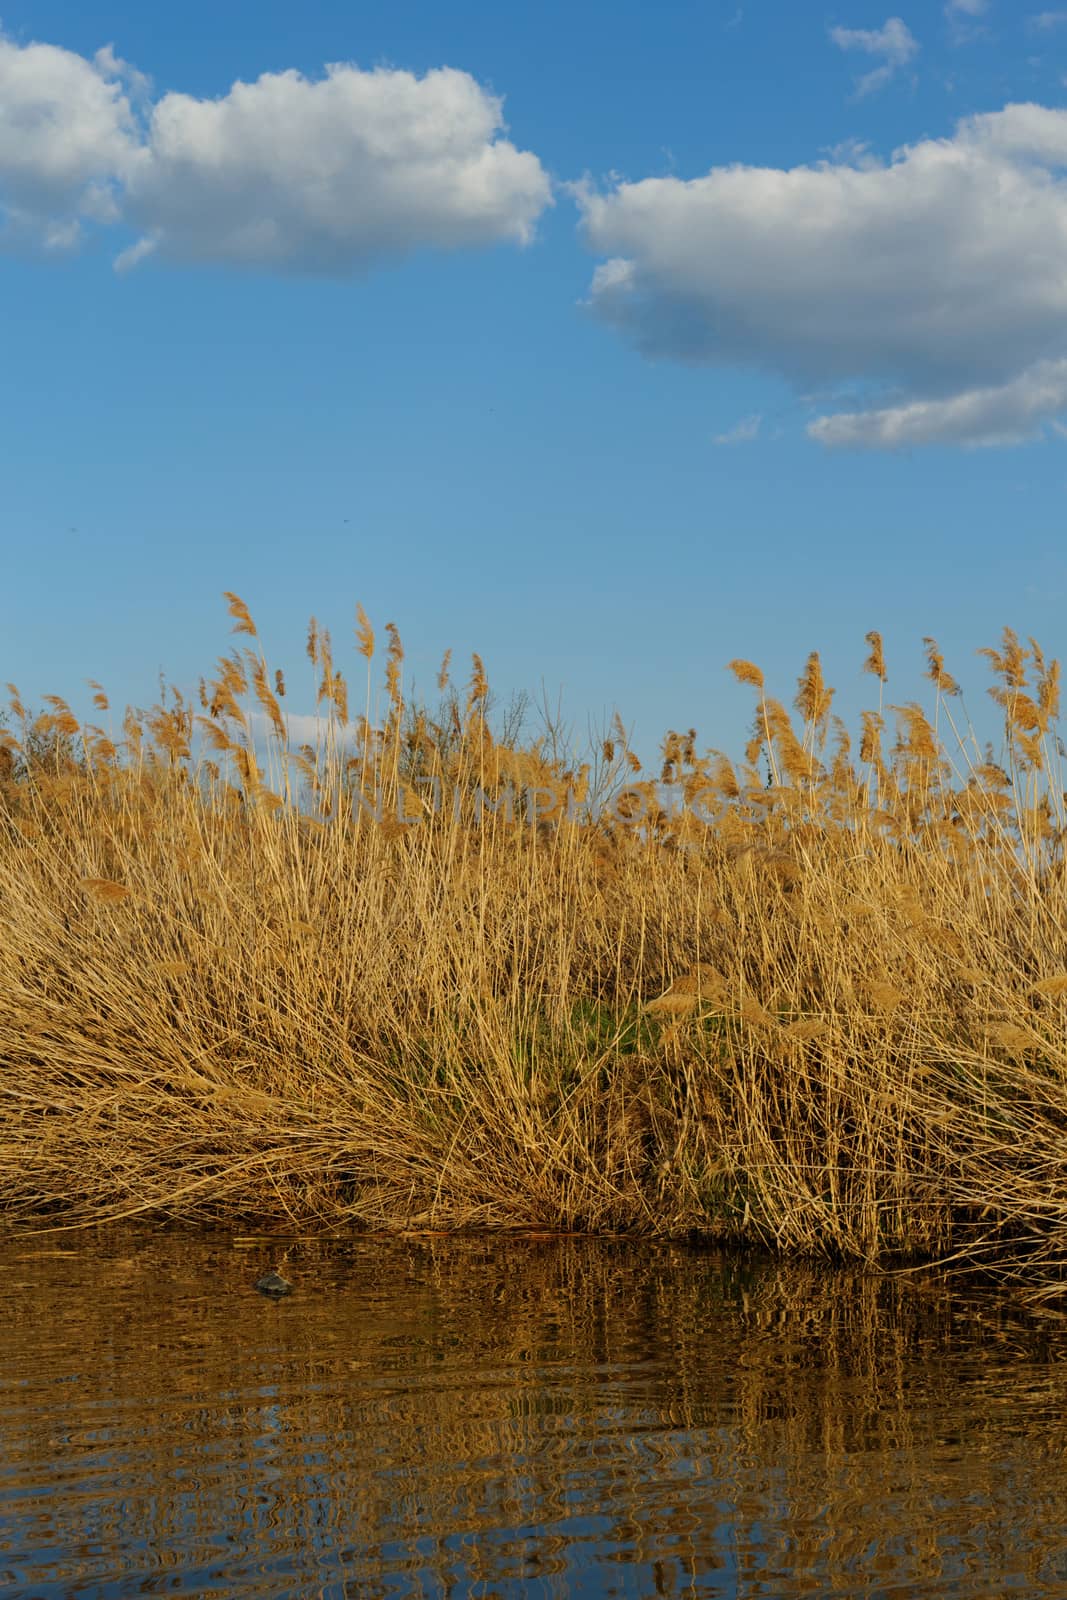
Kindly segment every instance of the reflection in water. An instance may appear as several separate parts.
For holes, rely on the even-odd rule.
[[[141,1232],[67,1242],[10,1239],[0,1249],[4,1332],[0,1355],[0,1589],[23,1596],[507,1596],[698,1595],[755,1597],[1067,1595],[1067,1370],[1060,1346],[980,1299],[967,1303],[943,1290],[623,1241],[396,1238],[291,1244],[283,1269],[295,1292],[272,1302],[253,1288],[275,1254],[233,1247],[228,1238]]]

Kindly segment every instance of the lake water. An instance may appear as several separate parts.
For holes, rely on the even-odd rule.
[[[395,1237],[269,1245],[226,1236],[142,1231],[9,1239],[0,1244],[0,1592],[9,1597],[244,1596],[531,1597],[701,1595],[732,1598],[1067,1596],[1067,1340],[1058,1323],[1032,1324],[982,1294],[962,1297],[931,1281],[889,1281],[666,1246],[575,1239]],[[295,1283],[291,1297],[272,1303],[251,1287],[261,1272],[276,1265]]]

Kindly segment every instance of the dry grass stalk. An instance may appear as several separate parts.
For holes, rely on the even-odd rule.
[[[356,642],[369,671],[356,757],[337,735],[347,724],[347,691],[325,631],[312,622],[307,648],[328,713],[319,745],[291,749],[266,660],[249,652],[220,660],[196,720],[180,696],[125,721],[122,748],[78,723],[58,696],[35,724],[13,691],[22,736],[4,738],[0,782],[0,1050],[0,1198],[9,1219],[28,1226],[144,1215],[400,1225],[417,1214],[435,1223],[708,1231],[868,1261],[940,1255],[1050,1294],[1063,1288],[1067,1263],[1067,1074],[1062,777],[1055,764],[1058,666],[1008,633],[989,657],[1006,720],[1004,764],[985,759],[955,778],[922,706],[902,707],[896,747],[883,752],[881,714],[865,715],[858,776],[842,729],[822,761],[831,699],[813,655],[801,681],[799,729],[748,662],[732,669],[758,692],[755,759],[767,754],[773,778],[698,749],[694,730],[666,736],[662,768],[703,811],[678,820],[662,809],[658,773],[644,774],[619,722],[586,762],[557,736],[526,741],[490,725],[487,672],[477,656],[465,700],[453,692],[438,715],[402,703],[400,634],[388,627],[386,728],[371,726],[373,629],[359,610]],[[927,664],[940,697],[953,691],[934,645]],[[257,638],[247,606],[227,595],[238,632]],[[869,669],[884,683],[880,638],[869,634]],[[251,735],[257,710],[271,731],[267,755]]]

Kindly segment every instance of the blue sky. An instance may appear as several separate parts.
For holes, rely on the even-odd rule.
[[[1067,586],[1067,453],[1067,11],[995,1],[889,8],[856,0],[823,10],[778,0],[687,3],[367,3],[187,0],[181,8],[6,0],[0,6],[1,533],[7,557],[3,671],[32,703],[55,691],[84,706],[84,679],[100,678],[118,702],[151,703],[160,673],[187,687],[230,645],[221,590],[240,592],[258,620],[270,660],[289,669],[292,709],[312,709],[300,652],[309,614],[329,626],[344,662],[356,603],[400,627],[415,678],[427,684],[445,647],[482,652],[495,688],[559,697],[578,732],[619,708],[648,754],[669,725],[735,752],[751,715],[749,697],[723,669],[734,655],[759,661],[772,691],[790,700],[807,652],[818,647],[846,719],[872,697],[860,670],[868,628],[885,633],[892,700],[921,693],[922,635],[935,634],[977,712],[986,680],[973,652],[1009,624],[1059,654]]]

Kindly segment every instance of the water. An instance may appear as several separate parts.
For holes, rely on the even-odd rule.
[[[1067,1595],[1067,1335],[1028,1324],[987,1298],[962,1299],[944,1289],[618,1241],[393,1237],[271,1247],[222,1237],[147,1231],[88,1237],[62,1235],[0,1243],[0,1593],[39,1600],[157,1595],[531,1597],[697,1595],[724,1597],[978,1597]],[[272,1303],[251,1287],[261,1272],[277,1264],[296,1285],[291,1297]]]

